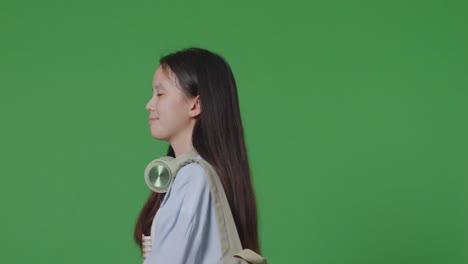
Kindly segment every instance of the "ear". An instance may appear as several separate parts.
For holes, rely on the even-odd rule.
[[[201,114],[201,104],[200,99],[198,94],[194,99],[191,100],[189,114],[190,117],[194,117],[194,118]]]

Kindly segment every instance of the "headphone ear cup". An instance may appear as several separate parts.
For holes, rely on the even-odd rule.
[[[174,176],[174,174],[169,164],[175,158],[168,156],[165,157],[159,158],[152,161],[148,164],[145,170],[144,176],[146,184],[152,191],[160,193],[166,193],[172,183]]]

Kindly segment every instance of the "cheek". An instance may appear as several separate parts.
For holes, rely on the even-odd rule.
[[[187,107],[182,100],[175,95],[170,94],[166,93],[168,94],[162,96],[157,103],[156,111],[158,114],[159,119],[158,121],[166,125],[177,126],[180,122],[184,122],[185,114],[184,109]]]
[[[162,118],[157,121],[162,121],[162,125],[167,129],[176,131],[182,129],[188,121],[189,120],[186,114],[183,110],[184,109],[182,105],[178,104],[172,104],[169,108],[165,109]]]
[[[159,99],[156,103],[156,107],[155,108],[158,118],[162,119],[166,114],[167,111],[168,113],[168,103],[164,100]]]
[[[158,123],[165,126],[170,126],[173,122],[174,124],[174,119],[176,116],[176,114],[174,110],[176,109],[173,103],[169,100],[162,100],[157,103],[159,103],[156,109],[157,115],[159,119],[160,120],[157,120]]]

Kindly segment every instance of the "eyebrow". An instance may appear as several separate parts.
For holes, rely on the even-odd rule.
[[[165,90],[165,87],[161,85],[163,84],[159,83],[153,86],[154,89],[160,89]]]

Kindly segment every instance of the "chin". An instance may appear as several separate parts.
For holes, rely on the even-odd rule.
[[[152,131],[151,134],[152,137],[158,140],[166,140],[166,137],[162,136],[157,133]]]

